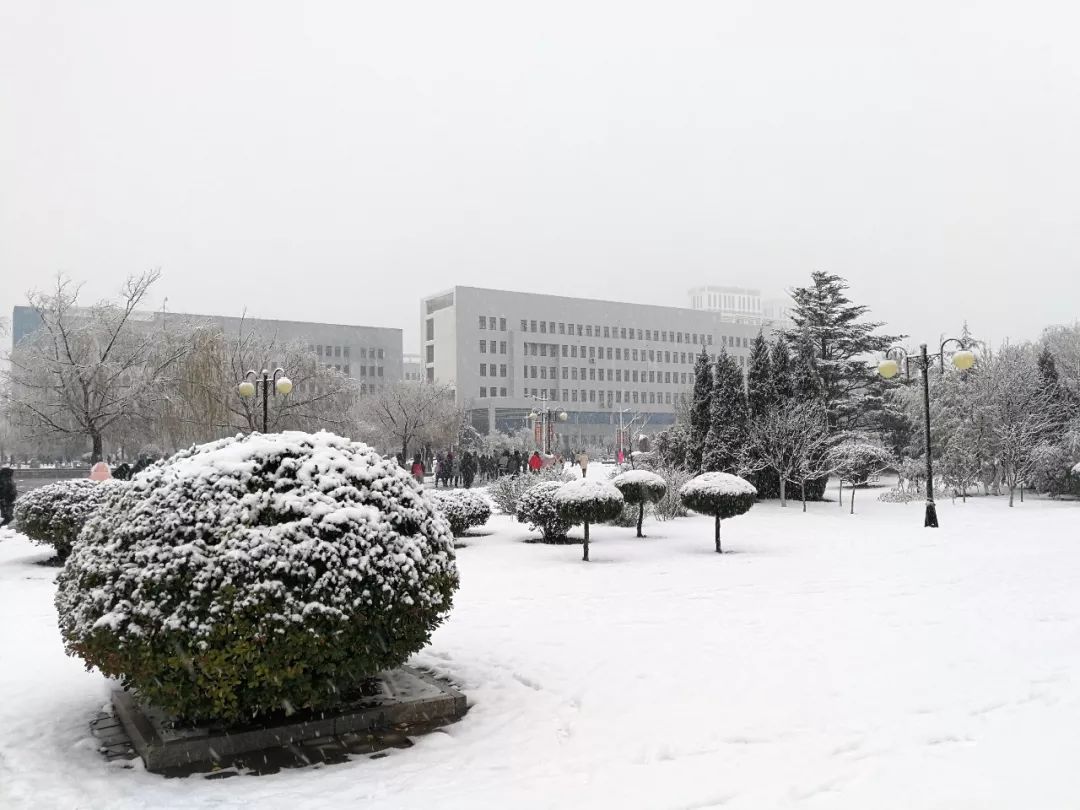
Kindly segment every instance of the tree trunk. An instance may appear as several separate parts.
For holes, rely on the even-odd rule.
[[[642,532],[642,528],[644,513],[644,500],[639,505],[639,514],[637,526],[637,538],[643,538],[645,537]]]
[[[718,513],[715,517],[715,547],[716,553],[722,553],[721,540],[721,519]]]
[[[842,509],[842,502],[843,482],[841,478],[839,481],[839,505]]]
[[[855,487],[856,485],[852,484],[849,494],[850,502],[850,514],[854,514]]]
[[[408,453],[408,443],[407,439],[403,439],[402,453],[402,457],[407,468],[409,467],[410,460]]]
[[[1008,502],[1009,507],[1014,507],[1014,499],[1015,487],[1010,486],[1009,489],[1009,504]]]
[[[103,460],[103,440],[100,433],[95,432],[91,433],[92,447],[91,457],[90,461],[92,465]]]
[[[1020,489],[1020,502],[1023,503],[1024,501],[1024,486],[1025,485],[1021,484]]]
[[[806,492],[807,484],[807,480],[803,478],[802,483],[802,511],[805,513],[807,510],[807,497]]]
[[[584,532],[583,555],[583,561],[589,561],[589,524],[586,520],[584,523]]]
[[[781,474],[779,483],[780,491],[780,495],[781,507],[787,507],[786,498],[786,483],[785,478],[783,474]]]

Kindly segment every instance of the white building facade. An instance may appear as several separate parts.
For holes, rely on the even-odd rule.
[[[763,298],[760,289],[725,286],[704,286],[691,289],[688,294],[691,309],[714,312],[729,322],[780,328],[788,328],[791,324],[791,303],[789,299]]]
[[[529,426],[528,415],[544,397],[552,410],[565,411],[569,419],[558,425],[558,442],[563,449],[612,444],[621,418],[646,420],[646,433],[673,425],[678,400],[692,391],[695,356],[704,348],[713,356],[724,347],[744,369],[757,326],[727,322],[715,312],[467,287],[457,287],[421,300],[421,355],[425,378],[453,386],[457,402],[469,412],[473,425],[481,432],[510,432]]]

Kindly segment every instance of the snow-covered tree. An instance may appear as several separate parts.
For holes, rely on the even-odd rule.
[[[410,458],[410,449],[429,443],[439,446],[447,446],[455,439],[460,423],[460,413],[455,403],[452,389],[437,383],[408,381],[387,385],[362,398],[356,407],[359,420],[376,426],[385,439],[392,440],[406,458]]]
[[[824,407],[820,403],[789,400],[750,420],[748,435],[748,448],[751,455],[760,460],[778,477],[781,506],[787,507],[787,482],[801,479],[803,474],[809,470],[811,457],[824,455],[828,449],[829,434]]]
[[[876,442],[860,436],[854,435],[831,448],[830,452],[832,469],[839,478],[841,487],[841,507],[842,505],[842,486],[846,480],[851,486],[850,497],[851,501],[850,510],[853,515],[856,485],[866,482],[872,477],[895,463],[887,448]]]
[[[702,455],[702,469],[706,471],[733,471],[737,469],[739,460],[744,454],[746,440],[747,406],[742,374],[738,365],[725,349],[721,349],[716,362],[713,377],[713,386],[710,398],[710,411],[709,426]]]
[[[770,411],[777,402],[776,377],[773,372],[769,344],[760,330],[752,343],[747,369],[747,406],[749,419],[756,418]]]
[[[706,438],[710,428],[711,401],[713,386],[712,364],[709,356],[704,346],[696,358],[694,373],[694,386],[690,403],[685,440],[686,452],[685,465],[688,470],[697,471],[701,469]]]
[[[796,326],[786,334],[790,340],[797,341],[805,334],[814,346],[818,370],[823,386],[831,427],[843,430],[853,430],[867,422],[869,415],[863,401],[867,387],[873,381],[875,373],[866,360],[868,356],[885,350],[900,338],[876,333],[884,323],[862,320],[868,311],[866,306],[853,304],[846,294],[849,284],[840,276],[815,270],[810,286],[795,289],[792,293],[794,304],[791,318]]]
[[[667,494],[667,484],[664,478],[652,471],[632,469],[624,472],[614,477],[612,483],[621,493],[627,505],[638,505],[637,530],[637,538],[643,538],[642,527],[645,509],[646,505],[660,500]]]
[[[679,489],[679,496],[684,506],[694,511],[714,517],[714,540],[716,553],[722,553],[721,534],[721,520],[746,513],[755,503],[757,496],[757,489],[743,478],[724,472],[706,472],[690,480]]]
[[[4,406],[15,422],[35,435],[54,434],[80,436],[89,441],[91,462],[102,460],[106,436],[117,433],[120,425],[145,418],[154,403],[166,396],[164,380],[185,350],[163,341],[163,330],[136,327],[136,312],[161,274],[155,269],[127,278],[116,301],[106,300],[89,307],[79,307],[80,286],[60,275],[49,292],[32,292],[27,299],[41,321],[41,327],[21,341],[12,352],[0,386]]]
[[[555,494],[555,502],[560,518],[571,525],[583,524],[584,534],[583,561],[589,561],[589,528],[591,523],[608,521],[617,517],[623,509],[624,498],[617,488],[609,481],[596,478],[581,478],[563,484]]]

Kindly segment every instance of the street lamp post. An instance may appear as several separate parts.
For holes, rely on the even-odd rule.
[[[272,374],[265,368],[259,373],[253,369],[246,372],[243,380],[237,385],[237,392],[243,399],[250,399],[255,397],[260,387],[262,391],[262,433],[268,433],[268,404],[271,387],[275,396],[279,394],[283,396],[289,395],[293,389],[293,383],[285,374],[285,370],[279,367],[274,370]]]
[[[622,453],[626,447],[627,443],[624,431],[623,415],[631,410],[630,408],[625,408],[618,411],[619,420],[618,443],[617,451]]]
[[[930,424],[929,372],[930,364],[934,358],[940,359],[940,374],[944,375],[944,362],[945,346],[955,341],[961,349],[953,354],[952,362],[957,369],[966,370],[974,364],[974,355],[965,345],[963,341],[957,338],[949,338],[941,342],[938,354],[928,354],[927,344],[921,344],[919,354],[913,357],[902,347],[893,347],[888,350],[885,357],[878,366],[878,372],[886,379],[894,377],[899,371],[899,359],[904,362],[906,378],[910,378],[911,366],[913,361],[922,372],[924,416],[924,432],[927,488],[924,527],[937,528],[939,526],[934,497],[933,480],[932,446]]]
[[[549,399],[546,393],[539,395],[530,395],[529,398],[542,404],[542,408],[538,413],[535,409],[528,415],[531,420],[541,419],[542,433],[541,447],[544,455],[550,454],[550,433],[552,432],[554,424],[551,420],[551,414],[549,408]],[[557,415],[558,421],[565,421],[569,418],[565,411],[559,411]]]

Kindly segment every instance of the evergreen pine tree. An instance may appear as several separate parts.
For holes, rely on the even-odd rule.
[[[793,363],[787,339],[781,334],[776,337],[771,350],[771,370],[773,382],[773,392],[777,401],[781,402],[786,401],[794,395]]]
[[[737,462],[746,444],[747,422],[747,405],[742,372],[733,358],[723,348],[717,358],[711,395],[711,406],[708,432],[706,436],[702,460],[702,470],[708,472],[720,471],[727,472],[736,471]]]
[[[763,416],[775,406],[777,396],[768,343],[760,331],[751,345],[747,376],[747,395],[748,413],[751,418]]]
[[[824,400],[825,389],[818,370],[816,349],[808,334],[804,334],[796,345],[796,354],[792,366],[791,378],[794,395],[802,401]]]
[[[804,331],[813,343],[832,429],[849,430],[860,427],[871,414],[861,401],[862,396],[877,374],[864,359],[868,355],[885,350],[901,336],[874,334],[884,323],[861,320],[868,310],[866,306],[853,304],[846,294],[847,282],[839,276],[815,270],[810,287],[796,288],[792,294],[795,305],[791,315],[796,327],[786,335],[796,341]]]
[[[704,445],[709,428],[712,389],[713,385],[710,358],[704,346],[695,361],[693,397],[690,406],[690,414],[685,465],[689,472],[696,474],[701,470]]]

